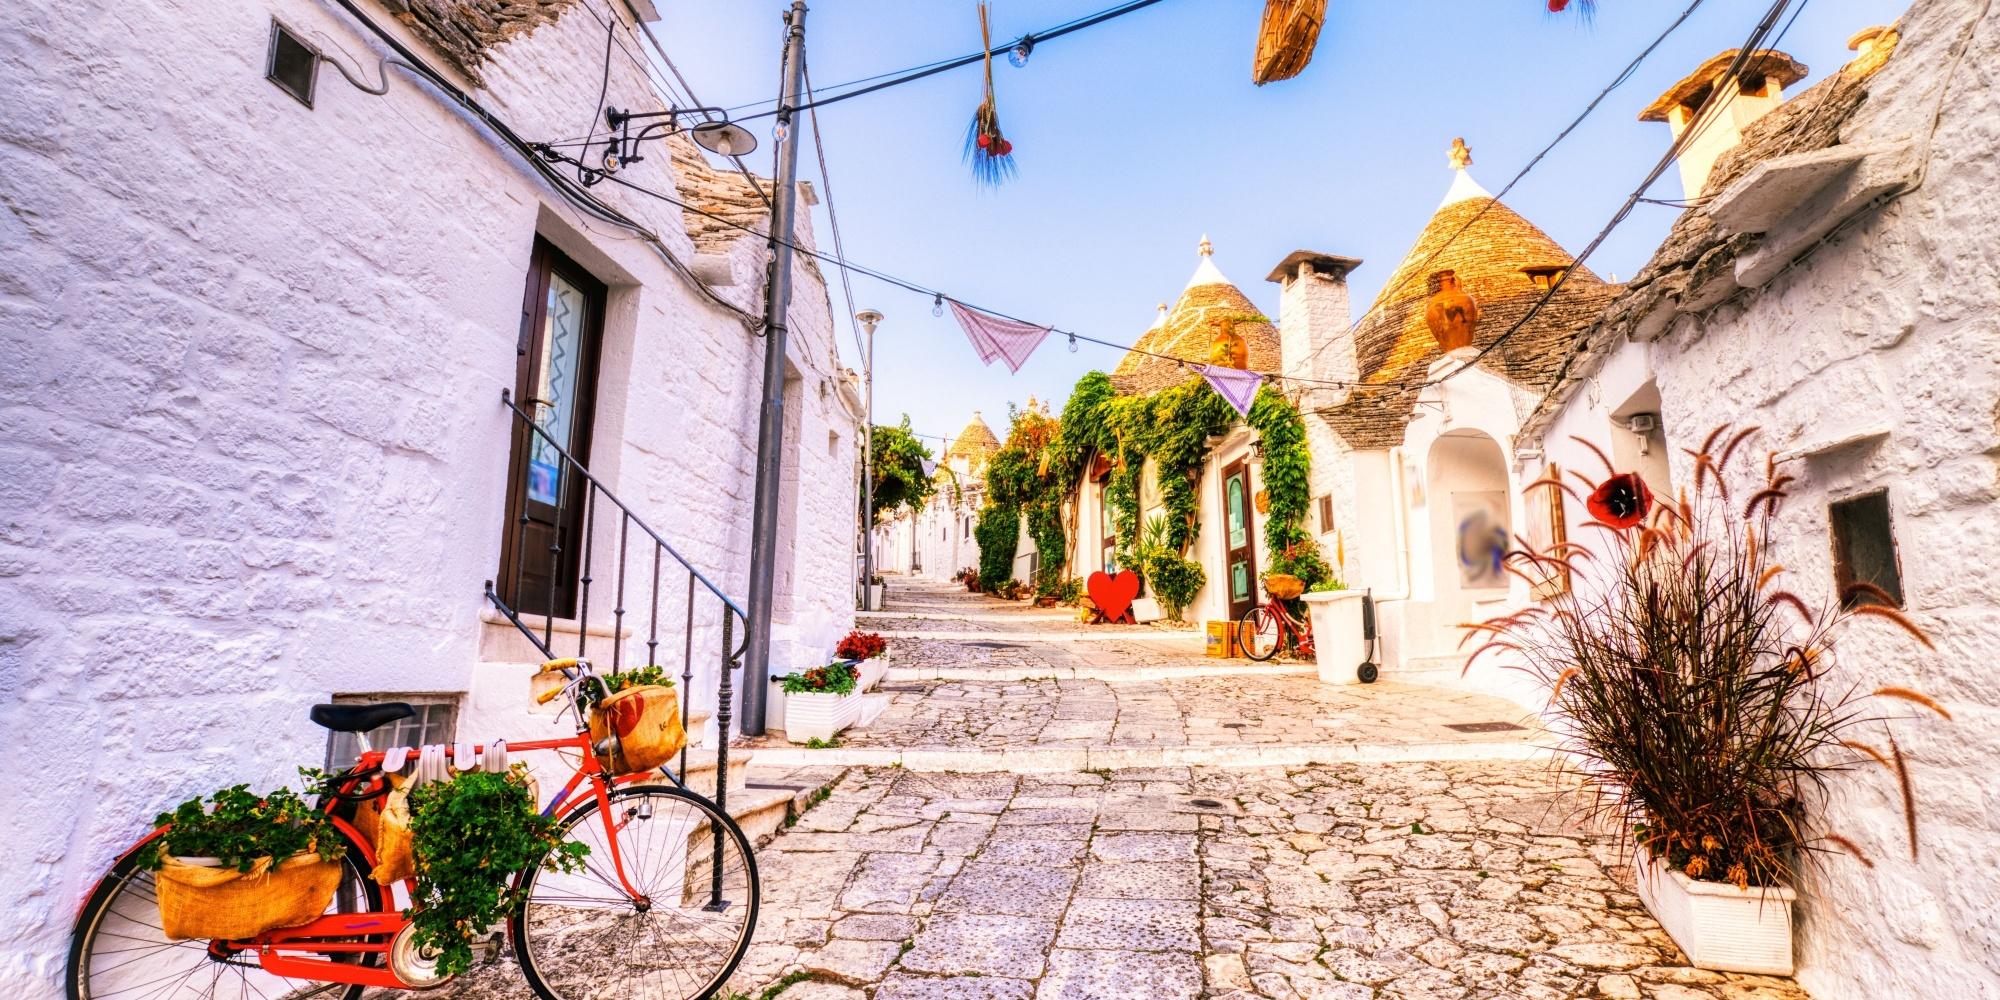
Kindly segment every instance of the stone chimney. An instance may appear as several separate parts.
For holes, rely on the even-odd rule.
[[[1358,362],[1352,337],[1347,274],[1363,262],[1358,259],[1298,249],[1280,262],[1266,278],[1281,285],[1281,301],[1277,324],[1280,336],[1281,374],[1289,377],[1328,380],[1351,380],[1358,377]]]
[[[1692,130],[1696,134],[1683,149],[1678,160],[1686,199],[1701,196],[1716,160],[1739,143],[1743,129],[1783,102],[1783,89],[1807,76],[1807,67],[1778,50],[1757,50],[1746,62],[1744,68],[1726,90],[1717,90],[1739,50],[1731,49],[1714,56],[1663,94],[1638,117],[1642,121],[1668,123],[1675,139]]]

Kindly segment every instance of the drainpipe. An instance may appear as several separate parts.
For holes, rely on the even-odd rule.
[[[1413,588],[1409,518],[1406,507],[1408,495],[1406,469],[1402,447],[1390,449],[1393,501],[1390,505],[1394,535],[1398,546],[1396,567],[1399,587],[1395,591],[1376,594],[1371,599],[1377,604],[1409,600]]]

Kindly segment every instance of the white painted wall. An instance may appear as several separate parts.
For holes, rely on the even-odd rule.
[[[100,871],[163,807],[226,783],[279,784],[322,756],[325,735],[306,722],[306,707],[338,692],[471,692],[480,686],[481,589],[498,562],[510,419],[497,398],[512,383],[523,279],[533,236],[548,236],[612,286],[594,467],[731,595],[745,592],[761,342],[626,234],[580,218],[467,119],[395,69],[385,98],[360,93],[323,65],[311,110],[262,79],[272,16],[357,55],[377,49],[346,16],[310,0],[253,0],[237,4],[39,5],[17,11],[0,44],[0,245],[0,461],[0,727],[34,768],[6,776],[0,979],[28,997],[55,996],[71,916]],[[792,316],[792,366],[799,377],[788,614],[774,627],[778,660],[829,645],[848,626],[854,436],[828,385],[838,370],[823,282],[802,264]],[[583,7],[499,50],[481,98],[529,137],[574,136],[597,93],[605,30]],[[678,208],[606,187],[598,192],[656,230],[682,261],[694,256]],[[763,246],[754,236],[735,245],[729,301],[756,310]],[[610,103],[653,105],[631,63],[613,60]],[[676,182],[663,151],[633,168],[634,182],[667,190]],[[697,652],[721,645],[712,625],[695,635]],[[712,656],[694,695],[714,697]]]
[[[2000,466],[2000,238],[2000,164],[1991,153],[2000,104],[1993,67],[2000,64],[2000,11],[1966,34],[1978,5],[1918,0],[1901,21],[1902,47],[1868,84],[1869,98],[1841,132],[1848,145],[1909,139],[1929,154],[1921,187],[1863,217],[1796,267],[1742,301],[1672,326],[1665,338],[1644,348],[1662,396],[1675,480],[1689,481],[1688,448],[1721,421],[1763,426],[1752,450],[1813,448],[1874,427],[1889,430],[1878,442],[1802,459],[1788,470],[1799,476],[1771,545],[1794,590],[1816,603],[1834,598],[1827,502],[1882,487],[1889,488],[1908,614],[1932,634],[1937,650],[1929,653],[1883,628],[1863,624],[1847,634],[1828,682],[1838,688],[1901,685],[1923,690],[1953,712],[1955,723],[1911,717],[1893,728],[1909,760],[1920,814],[1921,856],[1908,855],[1896,783],[1870,768],[1836,776],[1820,824],[1856,842],[1875,861],[1872,868],[1835,856],[1810,870],[1798,912],[1798,979],[1817,997],[2000,997],[2000,876],[1991,855],[2000,826],[1992,776],[2000,771],[2000,692],[1992,666],[2000,660]],[[1580,392],[1545,434],[1552,455],[1570,432],[1605,442],[1609,390],[1597,402]],[[1615,371],[1639,346],[1627,345],[1607,366],[1608,379],[1632,381]],[[1955,64],[1951,52],[1969,38],[1970,46]],[[1949,90],[1940,102],[1942,80],[1954,64]]]

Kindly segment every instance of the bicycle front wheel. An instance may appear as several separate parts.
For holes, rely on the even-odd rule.
[[[521,970],[532,987],[546,1000],[584,1000],[602,995],[608,983],[617,983],[621,995],[648,1000],[701,1000],[715,995],[747,951],[757,918],[759,883],[750,844],[738,825],[707,799],[675,787],[645,785],[611,792],[609,824],[598,802],[590,802],[564,817],[560,837],[590,848],[583,869],[574,873],[551,872],[537,865],[524,873],[521,884],[524,903],[513,919],[513,939]]]
[[[1283,633],[1279,621],[1268,608],[1261,606],[1252,609],[1242,620],[1239,632],[1241,645],[1246,655],[1253,660],[1268,661],[1276,655],[1283,643]]]

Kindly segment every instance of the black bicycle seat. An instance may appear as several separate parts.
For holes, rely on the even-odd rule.
[[[389,723],[413,717],[416,711],[409,704],[401,702],[384,703],[320,704],[313,706],[308,714],[311,721],[331,731],[349,733],[367,732]]]

